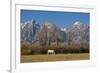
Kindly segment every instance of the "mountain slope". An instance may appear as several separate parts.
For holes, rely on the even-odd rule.
[[[32,42],[34,39],[37,29],[39,29],[39,25],[37,24],[36,23],[34,20],[29,20],[31,21],[28,21],[21,25],[21,41]]]

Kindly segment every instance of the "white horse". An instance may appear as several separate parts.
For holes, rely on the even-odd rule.
[[[49,50],[48,49],[47,54],[55,54],[55,51],[53,50]]]

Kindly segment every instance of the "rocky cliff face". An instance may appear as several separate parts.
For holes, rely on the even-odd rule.
[[[21,41],[32,42],[33,42],[36,32],[39,28],[39,25],[37,24],[36,23],[34,20],[31,20],[26,22],[21,25]]]
[[[68,30],[67,35],[68,37],[69,35],[69,37],[73,43],[87,42],[89,42],[89,26],[87,25],[85,25],[78,21],[77,21],[73,24],[72,25]]]

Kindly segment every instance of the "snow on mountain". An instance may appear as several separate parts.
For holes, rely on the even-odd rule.
[[[88,25],[87,26],[78,21],[77,21],[75,23],[73,23],[73,25],[69,28],[69,32],[67,34],[68,36],[70,36],[70,39],[72,40],[72,42],[74,42],[74,43],[79,43],[85,40],[86,42],[88,42],[88,40],[86,40],[86,36],[89,39],[89,28],[87,28]],[[86,28],[87,28],[87,29]],[[87,32],[86,31],[87,31]],[[87,34],[87,35],[86,35]]]

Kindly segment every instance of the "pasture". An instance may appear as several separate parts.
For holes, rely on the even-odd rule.
[[[89,60],[89,53],[75,53],[71,54],[54,54],[48,55],[50,54],[40,55],[22,55],[21,58],[21,63],[25,63],[36,62],[44,62],[57,61],[66,61],[79,60]]]

